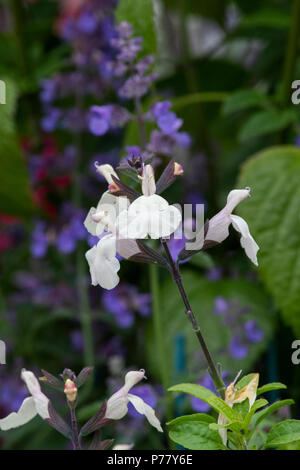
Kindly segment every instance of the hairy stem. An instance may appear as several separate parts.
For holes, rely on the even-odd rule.
[[[70,408],[71,418],[72,437],[72,441],[74,450],[81,450],[81,446],[80,446],[78,429],[77,420],[75,410],[74,408]]]
[[[212,378],[216,389],[224,399],[225,393],[225,387],[223,381],[218,373],[211,355],[207,346],[188,299],[183,285],[181,276],[180,272],[173,259],[170,253],[167,243],[166,239],[161,239],[161,242],[164,249],[170,265],[173,278],[177,286],[182,299],[186,309],[186,313],[187,317],[191,324],[199,342],[207,362],[210,372]]]

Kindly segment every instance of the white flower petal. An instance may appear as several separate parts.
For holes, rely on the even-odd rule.
[[[123,388],[126,393],[128,393],[128,391],[138,383],[144,378],[145,378],[145,371],[146,370],[142,369],[138,371],[130,371],[126,374],[125,379],[125,383]]]
[[[142,189],[143,195],[148,196],[154,195],[156,191],[156,189],[154,173],[153,167],[150,165],[146,165],[144,168],[142,178]]]
[[[28,389],[34,400],[37,413],[44,419],[50,418],[48,409],[49,401],[48,397],[42,393],[39,381],[38,380],[31,371],[26,371],[28,370],[23,369],[21,375],[22,378],[25,382]]]
[[[127,414],[128,410],[128,401],[127,394],[124,392],[123,387],[121,389],[111,396],[107,402],[107,404],[105,416],[106,418],[116,420],[121,419]]]
[[[251,235],[249,229],[248,225],[244,219],[240,217],[235,215],[231,215],[231,219],[233,227],[239,232],[241,233],[241,237],[240,242],[246,253],[246,254],[255,265],[258,265],[257,257],[257,253],[259,249],[259,247]]]
[[[112,166],[108,164],[98,165],[96,163],[97,172],[101,174],[105,178],[108,183],[109,184],[113,184],[113,182],[112,175],[117,178],[118,178],[118,176]]]
[[[114,288],[119,282],[119,277],[117,274],[120,268],[120,264],[116,256],[116,239],[114,235],[109,234],[101,239],[96,246],[87,251],[85,255],[89,265],[91,277],[92,285],[96,286],[98,284],[102,287],[109,290]]]
[[[93,215],[95,214],[96,210],[93,206],[89,211],[84,221],[84,225],[87,230],[91,235],[96,236],[96,230],[97,224],[92,218]]]
[[[132,449],[134,444],[119,444],[115,445],[112,449],[113,450],[130,450]]]
[[[129,393],[128,398],[129,400],[135,408],[140,414],[145,415],[150,424],[155,427],[158,431],[163,432],[161,425],[157,417],[156,417],[154,409],[146,403],[139,397],[135,395]]]
[[[214,241],[220,243],[224,241],[229,235],[229,225],[231,224],[231,220],[225,208],[218,213],[209,220],[208,226],[208,230],[205,236],[205,240]]]
[[[98,285],[97,277],[94,265],[94,261],[96,256],[97,250],[95,245],[94,247],[93,247],[85,253],[85,256],[88,262],[90,271],[91,281],[92,285],[94,286]]]
[[[179,225],[181,221],[181,212],[174,206],[169,206],[168,202],[159,195],[154,194],[150,196],[142,196],[136,199],[129,207],[128,211],[122,212],[118,218],[118,232],[122,238],[141,239],[146,238],[149,236],[154,239],[162,237],[166,237],[173,233]]]
[[[226,208],[228,212],[228,213],[232,213],[236,206],[245,199],[250,196],[250,190],[251,189],[247,188],[242,190],[238,189],[233,190],[228,194]]]
[[[224,241],[229,235],[229,226],[231,223],[231,214],[235,207],[246,198],[250,196],[250,189],[242,189],[244,190],[234,189],[228,194],[226,206],[219,212],[213,217],[209,220],[209,224],[207,233],[205,237],[206,240],[214,241],[220,243]]]
[[[36,416],[37,412],[34,399],[33,397],[27,397],[23,402],[21,406],[17,412],[12,412],[6,417],[0,420],[0,429],[4,431],[24,425]]]
[[[116,245],[117,251],[123,258],[127,259],[141,252],[137,244],[136,240],[130,239],[117,239]]]

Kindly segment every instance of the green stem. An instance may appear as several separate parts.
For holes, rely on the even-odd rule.
[[[290,101],[291,85],[293,77],[297,55],[297,48],[299,43],[300,25],[300,0],[294,0],[293,2],[291,14],[291,24],[289,32],[284,65],[283,72],[282,83],[281,100],[280,100],[283,105],[287,105]]]
[[[80,316],[82,333],[84,342],[84,366],[93,366],[95,362],[94,357],[93,337],[92,328],[92,323],[87,282],[87,266],[85,258],[84,248],[81,243],[77,246],[76,255],[76,267],[77,285],[79,296],[79,312]],[[81,189],[80,167],[83,144],[82,139],[82,135],[78,132],[76,139],[76,148],[77,152],[73,172],[73,202],[75,207],[80,208],[82,204]],[[80,97],[77,97],[77,104],[80,109],[81,103]]]
[[[28,42],[25,33],[25,24],[26,12],[22,0],[10,0],[11,12],[13,20],[14,29],[14,35],[16,50],[18,57],[18,64],[20,77],[26,86],[32,83],[32,68],[30,63],[30,59],[28,55],[28,49],[26,46]],[[35,108],[38,108],[37,97],[34,95],[29,96],[27,92],[24,97],[24,104],[26,108],[31,129],[30,129],[34,143],[37,147],[40,141],[39,132],[39,125]]]

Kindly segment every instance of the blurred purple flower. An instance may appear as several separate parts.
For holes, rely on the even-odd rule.
[[[215,298],[214,305],[214,313],[218,315],[222,314],[228,311],[229,306],[228,302],[224,297],[220,296],[219,296]]]
[[[103,135],[108,131],[110,126],[111,112],[111,106],[107,105],[105,106],[93,106],[90,111],[89,122],[89,128],[91,132],[95,135],[99,136]]]
[[[208,404],[201,400],[193,396],[190,400],[192,408],[196,411],[199,412],[206,413],[211,408]],[[216,392],[214,384],[212,379],[210,375],[209,374],[205,374],[197,382],[198,385],[201,385],[206,388],[215,393]],[[228,376],[228,372],[223,370],[222,375],[223,380]]]
[[[43,222],[38,222],[36,225],[32,234],[30,250],[33,257],[37,258],[41,258],[44,257],[47,252],[48,248],[48,240],[47,235],[45,230],[46,226],[47,225]]]
[[[251,342],[254,343],[258,342],[262,340],[264,336],[264,332],[258,327],[256,321],[254,320],[249,320],[244,324],[244,328],[247,339]]]
[[[141,316],[148,316],[151,310],[150,307],[151,296],[148,294],[140,294],[135,286],[127,284],[119,284],[116,288],[109,291],[104,291],[102,298],[104,308],[115,316],[116,323],[122,328],[129,328],[134,322],[134,311],[138,312]]]
[[[248,346],[242,342],[238,335],[234,335],[230,342],[229,347],[229,352],[232,357],[239,360],[243,359],[247,356],[248,350]]]

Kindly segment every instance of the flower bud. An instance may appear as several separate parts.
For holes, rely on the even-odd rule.
[[[184,173],[182,165],[177,163],[178,162],[174,162],[174,176],[179,176],[183,174]]]
[[[75,384],[71,379],[67,379],[65,383],[64,392],[69,403],[72,404],[76,401],[77,397],[77,388]]]
[[[109,183],[108,190],[112,193],[120,191],[120,187],[114,182],[110,184]]]

